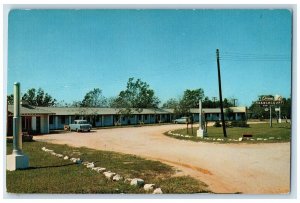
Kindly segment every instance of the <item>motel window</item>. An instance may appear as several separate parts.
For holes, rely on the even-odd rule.
[[[145,120],[148,120],[148,115],[145,115]]]
[[[126,121],[124,120],[126,119],[124,115],[122,118],[122,121]]]
[[[98,114],[96,117],[96,122],[100,122],[100,116]]]
[[[54,122],[54,116],[49,116],[49,124],[53,124]]]
[[[61,116],[61,124],[65,124],[65,116],[63,116],[65,115]]]
[[[142,118],[142,116],[140,115],[138,115],[138,120],[141,120]]]

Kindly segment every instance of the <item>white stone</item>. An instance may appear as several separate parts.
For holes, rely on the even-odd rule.
[[[273,140],[275,138],[273,137],[269,137],[269,140]]]
[[[68,160],[69,158],[70,157],[66,156],[65,155],[64,160]]]
[[[51,152],[51,156],[52,155],[56,156],[56,153],[55,152]]]
[[[117,174],[110,171],[108,171],[103,173],[104,174],[106,178],[110,179],[115,175]]]
[[[143,179],[135,178],[131,180],[130,185],[139,186],[143,186],[144,184],[144,180]]]
[[[163,194],[162,190],[160,189],[162,188],[156,188],[153,192],[153,194]]]
[[[23,154],[18,155],[14,154],[10,154],[12,155],[7,155],[7,170],[12,171],[14,171],[18,169],[24,169],[29,167],[29,160],[28,156],[27,156]]]
[[[269,140],[265,138],[264,141]]]
[[[264,139],[260,138],[257,138],[258,141],[262,141]]]
[[[243,137],[241,137],[237,139],[239,140],[237,141],[241,141],[239,142],[243,141]]]
[[[45,151],[46,149],[47,148],[43,147],[42,150]]]
[[[155,184],[145,184],[144,186],[144,190],[147,191],[153,190],[155,188]]]
[[[203,129],[198,129],[197,132],[197,137],[203,138],[205,135],[205,133]]]
[[[117,174],[113,176],[112,180],[114,181],[118,181],[123,179],[123,177],[118,174]]]
[[[97,170],[97,172],[102,172],[106,171],[106,168],[102,168],[100,166]]]
[[[64,156],[61,154],[56,154],[57,157],[62,158]]]
[[[223,139],[219,138],[218,137],[217,141],[223,141]]]
[[[88,168],[94,168],[95,167],[94,163],[89,163],[89,164],[85,166]]]

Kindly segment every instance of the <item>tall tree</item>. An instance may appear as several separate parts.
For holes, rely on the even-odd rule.
[[[134,78],[129,78],[129,79],[127,83],[126,89],[120,92],[117,98],[116,98],[111,102],[111,106],[115,108],[121,108],[120,113],[128,116],[133,113],[132,112],[133,108],[134,109],[139,112],[142,112],[143,108],[148,108],[157,109],[160,102],[158,98],[158,97],[155,96],[155,93],[146,82],[141,81],[140,79],[134,80]]]
[[[98,88],[94,88],[94,89],[88,92],[84,97],[84,98],[81,103],[81,107],[107,107],[107,102],[106,98],[102,95],[102,90],[101,90]]]
[[[46,94],[42,88],[40,88],[36,91],[35,87],[30,89],[28,89],[26,93],[22,96],[22,100],[27,101],[28,104],[34,106],[44,106],[42,107],[50,106],[54,106],[56,103],[56,99],[53,99],[47,92]]]
[[[202,88],[198,88],[200,89],[191,90],[189,89],[185,90],[183,96],[180,101],[177,109],[174,110],[175,114],[179,114],[187,116],[191,119],[190,120],[187,124],[187,132],[189,123],[191,123],[191,128],[193,132],[193,117],[190,111],[191,108],[198,108],[199,106],[199,100],[203,100],[204,96],[204,92]]]
[[[177,99],[172,98],[168,100],[162,105],[162,108],[167,108],[174,109],[178,108],[179,102]]]

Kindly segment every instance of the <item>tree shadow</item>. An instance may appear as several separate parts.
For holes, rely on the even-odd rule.
[[[39,166],[41,167],[36,166],[38,167],[31,166],[25,169],[21,169],[24,170],[33,170],[37,169],[50,168],[56,168],[68,166],[73,165],[80,165],[76,163],[68,163],[70,164],[58,165],[44,166]]]

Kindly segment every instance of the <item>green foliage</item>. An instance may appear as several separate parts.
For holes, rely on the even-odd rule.
[[[162,105],[162,108],[167,108],[174,109],[178,108],[179,102],[177,99],[172,98],[168,100]]]
[[[40,88],[36,91],[35,87],[30,89],[28,89],[26,93],[23,95],[22,100],[26,101],[29,105],[36,106],[44,106],[42,107],[50,106],[54,106],[56,103],[56,99],[53,99],[49,94],[44,92],[44,90]]]
[[[148,108],[157,109],[160,102],[158,98],[158,97],[155,96],[155,93],[146,82],[141,81],[140,79],[134,80],[134,78],[129,78],[128,82],[127,83],[126,89],[121,91],[118,96],[117,98],[110,102],[110,106],[113,108],[121,108],[120,113],[121,114],[128,116],[133,113],[132,112],[132,108],[139,112],[142,112],[143,108]]]
[[[9,95],[7,97],[7,103],[8,105],[12,105],[14,102],[14,98],[13,94]]]
[[[101,90],[98,88],[94,88],[94,89],[90,91],[87,93],[86,94],[80,105],[82,107],[107,107],[107,102],[106,98],[102,95],[102,90]]]
[[[205,97],[203,101],[202,102],[202,107],[205,108],[220,108],[220,102],[216,100],[214,101],[209,99],[208,97]],[[232,101],[234,100],[232,99],[225,98],[223,101],[223,108],[233,107],[234,105]],[[216,97],[214,98],[216,99]]]
[[[232,121],[231,123],[231,127],[249,127],[249,123],[248,125],[246,121]]]
[[[222,126],[220,122],[219,121],[215,121],[214,125],[212,126],[217,127],[221,127]]]
[[[228,108],[227,108],[224,113],[225,116],[230,120],[232,120],[234,116],[234,113],[232,109]]]

